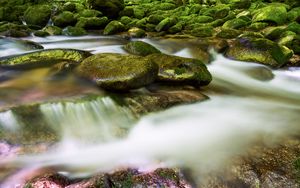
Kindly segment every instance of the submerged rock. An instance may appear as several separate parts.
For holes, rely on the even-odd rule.
[[[141,41],[133,41],[131,42],[130,42],[124,46],[124,49],[128,52],[132,54],[137,55],[144,56],[156,53],[161,53],[160,50],[159,50],[153,46],[145,42]]]
[[[54,64],[58,62],[61,62],[61,60],[67,60],[79,62],[91,55],[89,52],[79,50],[71,49],[50,49],[48,50],[43,50],[15,56],[4,57],[0,58],[0,66],[5,67],[16,67],[20,66],[29,67],[37,67]]]
[[[292,57],[293,53],[291,50],[284,46],[279,45],[276,43],[267,39],[261,38],[242,37],[244,38],[239,38],[233,41],[233,42],[230,46],[225,55],[230,58],[238,60],[243,61],[255,62],[267,65],[274,68],[278,68],[281,67],[286,64],[291,57]]]
[[[158,80],[161,81],[171,82],[180,84],[185,83],[185,84],[200,85],[208,85],[212,79],[211,75],[207,69],[206,65],[201,61],[197,59],[179,57],[170,55],[162,54],[153,54],[146,56],[146,57],[159,66]]]
[[[81,76],[93,81],[99,86],[106,89],[111,90],[124,90],[135,89],[147,85],[151,83],[156,79],[158,68],[156,64],[152,62],[147,58],[143,58],[139,56],[108,53],[94,55],[84,60],[77,68],[77,73]]]

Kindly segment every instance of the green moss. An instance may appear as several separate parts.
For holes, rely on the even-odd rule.
[[[128,52],[135,55],[145,56],[148,55],[155,53],[161,53],[160,50],[159,50],[153,46],[145,42],[141,41],[132,41],[134,42],[130,42],[124,46],[124,49]]]
[[[111,21],[105,28],[103,34],[106,35],[117,34],[115,33],[121,32],[125,30],[125,27],[121,22],[117,21],[113,20],[115,21]]]
[[[102,18],[96,17],[91,17],[87,18],[85,17],[81,17],[83,18],[79,18],[78,23],[77,21],[76,27],[78,27],[86,29],[101,29],[105,27],[108,22],[109,21],[107,17],[100,17]]]
[[[236,19],[229,20],[224,23],[222,27],[222,28],[229,29],[238,29],[244,27],[248,25],[248,21],[247,23],[245,20],[238,18],[234,18]]]
[[[24,15],[24,19],[26,22],[28,24],[42,26],[42,27],[46,25],[48,22],[50,18],[51,14],[51,7],[47,5],[34,5],[36,6],[31,6],[25,11]]]
[[[282,6],[277,6],[273,5],[275,6],[268,6],[257,10],[253,17],[252,21],[255,22],[272,22],[277,24],[278,25],[284,24],[286,22],[287,16],[287,12],[286,7]]]
[[[65,11],[61,13],[53,18],[53,23],[54,25],[59,27],[74,26],[76,24],[77,20],[75,17],[75,16],[72,12],[68,11]]]

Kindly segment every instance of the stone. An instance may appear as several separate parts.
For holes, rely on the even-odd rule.
[[[97,10],[89,9],[86,9],[82,10],[82,11],[78,13],[78,17],[87,17],[85,18],[94,17],[99,17],[103,16],[103,13]]]
[[[65,28],[64,28],[62,32],[63,35],[72,36],[79,36],[86,35],[87,33],[84,28],[78,27],[69,26]]]
[[[34,5],[36,6],[31,6],[25,11],[24,15],[24,19],[27,24],[40,26],[43,27],[47,24],[50,18],[51,14],[51,7],[47,5]]]
[[[0,65],[3,66],[17,66],[21,65],[37,67],[35,66],[43,66],[46,64],[53,64],[56,62],[53,60],[68,60],[73,61],[80,62],[91,55],[89,52],[79,50],[69,49],[50,49],[46,50],[43,50],[32,52],[25,54],[15,56],[5,57],[0,58]]]
[[[159,50],[153,46],[145,42],[141,41],[133,41],[128,43],[123,47],[128,53],[135,55],[145,56],[156,53],[161,53],[160,50]]]
[[[281,25],[285,23],[287,18],[287,11],[285,7],[283,6],[275,6],[269,5],[271,6],[267,6],[256,11],[252,19],[253,22],[272,22],[278,25]]]
[[[139,88],[147,85],[151,83],[156,79],[158,71],[158,66],[147,58],[139,57],[141,56],[119,54],[107,53],[94,55],[84,60],[76,69],[76,73],[80,76],[89,80],[95,83],[102,88],[109,90],[127,90]]]
[[[234,18],[236,19],[229,20],[224,23],[222,27],[222,28],[229,29],[239,29],[244,27],[248,25],[248,21],[247,23],[245,20],[238,18]]]
[[[40,30],[34,32],[34,36],[41,37],[45,37],[50,35],[48,32]]]
[[[255,62],[267,65],[273,68],[279,68],[286,64],[293,54],[292,51],[287,48],[267,39],[261,38],[244,37],[240,37],[235,40],[231,45],[227,51],[226,54],[227,57],[238,60],[243,61]]]
[[[224,38],[228,39],[233,38],[235,38],[241,34],[242,34],[242,31],[234,29],[222,28],[220,32],[217,33],[216,37]]]
[[[72,12],[68,11],[65,11],[63,12],[58,15],[53,17],[53,23],[54,25],[59,27],[74,26],[76,24],[77,20],[75,17],[75,16]]]
[[[176,23],[176,20],[173,18],[166,18],[164,19],[160,22],[159,23],[155,28],[155,29],[157,32],[164,31],[168,30],[168,29]]]
[[[120,22],[115,20],[110,22],[109,22],[104,29],[103,33],[104,35],[108,35],[115,34],[121,32],[125,30],[125,26]]]
[[[214,28],[210,26],[202,26],[194,28],[191,32],[191,35],[198,37],[209,37],[213,36],[214,30]]]
[[[212,76],[203,62],[197,59],[179,57],[170,55],[162,54],[152,54],[145,57],[148,58],[159,66],[158,81],[169,82],[181,84],[189,84],[199,86],[208,85],[212,79]]]
[[[114,18],[118,17],[120,11],[123,10],[124,6],[124,1],[122,0],[87,0],[87,5],[93,9],[100,11],[106,16],[110,18]]]
[[[289,21],[296,21],[300,16],[300,7],[297,7],[292,9],[287,13],[287,17]]]
[[[87,17],[82,17],[80,18],[79,18],[77,23],[76,26],[77,27],[83,28],[86,29],[100,29],[104,28],[107,24],[109,20],[108,19],[107,17],[100,17],[102,18],[96,17],[91,17],[85,18]]]
[[[134,28],[130,28],[128,31],[128,35],[131,37],[136,38],[141,38],[146,36],[146,32],[142,29],[136,27],[132,27]]]
[[[43,28],[42,31],[44,31],[50,34],[51,35],[61,35],[62,33],[62,29],[56,26],[47,26]]]

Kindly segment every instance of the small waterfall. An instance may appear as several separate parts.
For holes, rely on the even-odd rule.
[[[20,125],[16,117],[15,118],[15,114],[11,111],[13,110],[9,110],[7,111],[1,112],[0,115],[0,128],[1,126],[4,130],[11,131],[17,131],[20,127]]]
[[[110,141],[125,135],[135,119],[128,109],[117,105],[115,103],[110,97],[98,97],[95,99],[78,102],[71,102],[53,103],[40,105],[40,109],[45,119],[51,127],[55,129],[57,133],[61,134],[61,137],[66,140],[79,140],[83,142],[106,141]]]

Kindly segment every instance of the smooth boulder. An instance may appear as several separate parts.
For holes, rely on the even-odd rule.
[[[99,86],[105,89],[110,90],[127,90],[134,89],[142,87],[151,83],[156,79],[158,71],[158,66],[154,63],[149,60],[149,59],[138,56],[133,55],[129,55],[109,53],[103,53],[94,55],[86,59],[77,67],[76,72],[79,76],[86,78],[94,82]]]
[[[147,57],[148,58],[159,66],[158,81],[170,82],[180,84],[189,84],[198,86],[207,85],[211,82],[212,78],[212,77],[206,66],[201,60],[189,58],[186,58],[175,56],[163,54],[152,54],[145,57]]]
[[[141,41],[134,41],[130,42],[123,47],[125,50],[131,54],[143,56],[149,55],[155,53],[161,53],[160,50],[159,50],[153,46],[145,42]]]

